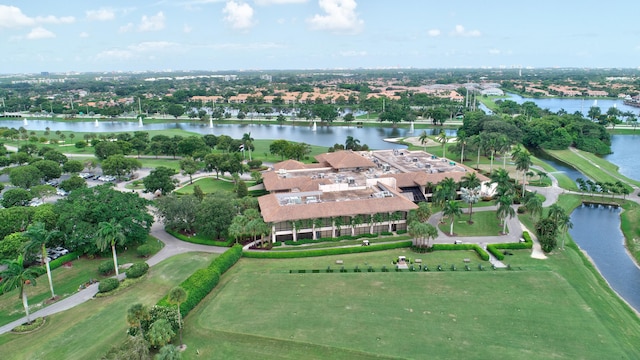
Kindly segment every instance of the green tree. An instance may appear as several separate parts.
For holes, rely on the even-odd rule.
[[[62,174],[62,170],[59,163],[55,162],[51,160],[40,160],[31,164],[41,171],[43,181],[47,181],[59,178]]]
[[[142,326],[143,322],[147,321],[151,318],[149,308],[145,305],[140,303],[136,303],[129,307],[127,311],[126,320],[129,326],[135,329],[135,334],[143,335],[143,330]]]
[[[26,206],[33,196],[30,192],[24,189],[20,188],[10,189],[5,191],[1,200],[0,199],[0,204],[5,208],[10,208],[16,206]]]
[[[473,204],[477,203],[480,199],[480,193],[481,187],[477,186],[473,188],[469,188],[463,187],[461,189],[461,197],[464,202],[468,204],[469,208],[469,218],[468,223],[471,224],[473,223],[472,217],[473,209]]]
[[[158,198],[156,202],[157,213],[162,219],[167,228],[178,231],[184,231],[188,233],[193,233],[196,222],[197,210],[202,200],[200,200],[194,196],[178,196],[174,194],[171,194]]]
[[[360,146],[360,140],[357,139],[352,136],[347,136],[345,143],[345,149],[348,150],[358,150]]]
[[[87,187],[87,183],[86,180],[78,176],[73,176],[65,180],[64,180],[60,183],[59,187],[64,190],[68,192],[72,191],[73,190],[85,187]]]
[[[514,159],[517,170],[522,172],[523,176],[522,183],[522,195],[524,198],[525,192],[526,173],[532,164],[531,157],[530,153],[525,149],[523,149],[514,154]]]
[[[239,180],[237,183],[236,193],[239,198],[242,198],[248,195],[248,188],[246,182],[242,180]]]
[[[198,232],[206,236],[210,236],[216,239],[221,239],[226,236],[228,227],[237,213],[234,208],[234,194],[227,192],[214,192],[206,196],[202,202],[198,205],[195,225]]]
[[[536,222],[535,227],[541,247],[544,252],[551,252],[555,247],[557,243],[556,237],[557,239],[558,229],[556,223],[550,217],[545,217]]]
[[[110,156],[102,162],[102,169],[104,174],[109,175],[113,175],[120,178],[127,174],[130,174],[134,171],[141,168],[142,166],[141,162],[136,159],[128,158],[123,155],[119,154]]]
[[[171,177],[175,174],[175,170],[163,166],[159,166],[150,172],[148,176],[143,179],[143,183],[145,187],[145,192],[154,192],[160,190],[164,196],[165,195],[173,191],[175,188],[177,180]]]
[[[24,165],[26,166],[21,166],[11,169],[9,174],[10,182],[15,186],[22,187],[20,188],[28,189],[37,184],[42,180],[43,176],[42,172],[34,165]]]
[[[453,237],[453,228],[455,217],[458,216],[458,217],[462,214],[462,210],[457,202],[451,200],[447,200],[444,204],[443,211],[442,209],[443,216],[448,217],[450,220],[450,231],[449,235]]]
[[[0,241],[0,259],[12,259],[16,258],[21,254],[25,244],[27,243],[28,239],[24,237],[23,232],[16,232],[18,233],[13,233],[6,236]]]
[[[524,198],[523,206],[534,218],[538,218],[541,216],[543,209],[543,202],[541,198],[537,196],[537,192],[527,192]]]
[[[182,105],[178,104],[171,104],[167,109],[167,114],[168,114],[175,117],[176,119],[184,114],[185,110],[185,109]]]
[[[184,175],[188,175],[190,180],[190,184],[192,184],[192,176],[200,169],[200,165],[193,158],[189,156],[186,156],[179,161],[180,168],[182,171]]]
[[[46,229],[44,223],[40,222],[36,222],[28,227],[23,236],[29,240],[25,247],[25,253],[35,252],[39,251],[41,256],[41,264],[45,266],[47,274],[52,300],[55,296],[52,280],[52,277],[46,249],[47,245],[56,234],[56,232],[51,232]]]
[[[418,221],[414,221],[409,224],[409,228],[408,232],[410,236],[414,239],[414,245],[420,247],[424,247],[429,248],[431,245],[429,240],[437,238],[438,232],[436,228],[432,225],[428,223]]]
[[[116,142],[108,141],[100,141],[94,145],[94,152],[96,156],[99,160],[104,160],[111,156],[120,154],[124,154],[122,149]]]
[[[110,246],[111,248],[116,276],[119,276],[119,272],[116,251],[116,245],[123,245],[126,239],[122,226],[113,219],[108,222],[99,222],[96,234],[96,244],[100,251],[105,251]]]
[[[497,213],[498,216],[501,220],[503,225],[503,229],[502,233],[505,234],[507,233],[507,217],[511,218],[516,215],[515,211],[512,206],[513,202],[513,197],[510,195],[500,195],[496,201],[498,206]]]
[[[429,138],[427,133],[426,130],[423,130],[418,139],[423,146],[424,148],[425,153],[426,151],[426,145],[429,141]]]
[[[81,172],[84,168],[84,164],[80,161],[76,160],[70,160],[64,163],[62,168],[65,173],[67,173],[72,174]]]
[[[178,360],[182,359],[182,354],[179,348],[173,345],[169,344],[165,345],[166,346],[161,347],[159,351],[156,355],[154,359],[157,360]]]
[[[447,136],[445,131],[443,130],[441,130],[436,140],[442,144],[443,152],[442,158],[446,158],[446,146],[448,142],[448,136]]]
[[[161,318],[153,322],[147,334],[150,344],[155,347],[162,347],[169,343],[175,334],[168,320],[163,318]]]
[[[0,288],[3,294],[19,288],[19,298],[21,298],[27,319],[27,323],[31,322],[30,317],[28,301],[25,285],[36,286],[36,278],[39,274],[35,268],[24,268],[23,263],[23,258],[20,254],[16,260],[4,260],[0,261],[0,265],[6,265],[5,269],[0,271]]]
[[[172,288],[168,295],[168,299],[169,303],[174,304],[177,306],[178,315],[179,319],[179,337],[180,345],[183,346],[182,331],[182,322],[181,315],[180,306],[187,298],[187,294],[185,290],[181,286],[177,286]]]

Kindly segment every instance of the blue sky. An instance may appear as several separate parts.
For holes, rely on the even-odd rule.
[[[61,1],[26,0],[0,4],[0,73],[88,71],[320,69],[412,67],[417,68],[484,67],[640,67],[640,1],[613,2],[564,0],[515,1],[335,0],[266,0],[90,1],[68,0]]]

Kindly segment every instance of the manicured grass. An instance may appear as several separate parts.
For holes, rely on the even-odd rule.
[[[149,168],[154,169],[160,166],[167,167],[176,170],[177,173],[180,172],[180,167],[179,163],[180,159],[167,159],[157,158],[159,159],[151,158],[138,158],[137,160],[141,162],[143,168]]]
[[[532,161],[534,165],[541,167],[545,172],[550,173],[555,177],[558,182],[559,186],[564,189],[577,191],[578,188],[575,182],[570,177],[554,168],[554,167],[543,161],[535,157],[532,157]]]
[[[62,266],[56,269],[52,270],[52,278],[55,294],[62,299],[71,295],[77,292],[80,285],[85,283],[92,279],[99,280],[105,278],[98,273],[97,269],[100,264],[105,261],[112,261],[110,250],[101,257],[90,259],[83,257],[72,262],[72,267],[69,268]],[[15,290],[0,296],[0,324],[5,324],[20,318],[24,316],[24,309],[21,302],[18,299],[17,290]],[[36,286],[26,286],[30,308],[32,312],[46,306],[45,301],[51,297],[46,273],[37,278]],[[126,251],[118,252],[118,264],[122,264],[145,261],[145,259],[137,257],[134,247]],[[153,254],[157,253],[163,246],[164,243],[157,241],[154,237],[149,237],[147,243],[153,245]]]
[[[454,219],[454,227],[453,231],[456,236],[497,236],[502,230],[502,226],[499,219],[496,216],[496,211],[485,211],[475,212],[472,214],[473,224],[468,224],[469,217],[468,213]],[[446,218],[444,223],[439,224],[439,229],[449,235],[450,225],[450,220]]]
[[[338,247],[341,246],[357,246],[362,245],[363,239],[356,239],[354,240],[331,241],[312,244],[296,245],[274,246],[270,251],[293,251],[317,249]],[[366,238],[372,244],[387,242],[391,242],[402,241],[411,239],[411,237],[407,235],[400,235],[396,236],[382,236],[375,238]]]
[[[561,160],[571,165],[595,181],[616,183],[616,181],[631,182],[637,183],[637,182],[626,178],[617,172],[617,167],[614,165],[603,159],[599,158],[592,154],[578,150],[579,155],[570,150],[547,150],[548,154]],[[607,171],[602,170],[607,168]]]
[[[208,264],[216,254],[188,253],[172,257],[151,268],[146,278],[114,296],[94,299],[64,312],[48,317],[44,327],[33,333],[21,335],[7,334],[0,336],[0,344],[3,359],[99,359],[114,345],[118,345],[126,339],[125,333],[127,328],[126,317],[127,310],[132,304],[141,303],[152,306],[173,287],[177,285],[197,269]]]
[[[626,201],[623,205],[624,210],[621,215],[621,228],[625,236],[627,248],[635,259],[637,263],[640,263],[640,205],[631,201]]]
[[[636,339],[640,334],[640,322],[635,314],[616,297],[576,249],[569,248],[545,261],[530,259],[530,251],[516,250],[507,259],[515,270],[477,271],[478,260],[473,254],[453,251],[417,255],[404,249],[383,252],[302,259],[278,260],[243,259],[223,277],[220,285],[186,318],[185,341],[189,346],[184,354],[186,359],[215,357],[241,359],[258,357],[265,359],[294,358],[302,353],[306,359],[395,358],[448,358],[484,359],[498,353],[503,358],[526,359],[560,359],[639,358],[640,354]],[[399,255],[421,259],[431,267],[440,263],[446,269],[456,263],[458,271],[422,272],[288,274],[290,269],[337,269],[336,260],[343,260],[346,269],[388,266]],[[464,258],[471,258],[471,271],[461,271]]]
[[[194,181],[192,185],[187,185],[180,189],[174,192],[180,195],[193,194],[193,190],[196,185],[200,187],[204,193],[212,193],[216,191],[227,191],[231,192],[234,190],[234,186],[233,182],[227,180],[212,178],[204,178]]]

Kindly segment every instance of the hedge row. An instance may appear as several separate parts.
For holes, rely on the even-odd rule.
[[[181,304],[180,309],[181,315],[184,317],[208,295],[218,283],[221,275],[236,263],[242,254],[242,245],[236,245],[214,259],[207,267],[196,270],[193,274],[183,281],[180,285],[187,293],[187,299]],[[172,306],[168,301],[168,295],[166,295],[156,304],[160,306]]]
[[[127,269],[125,273],[127,278],[137,278],[147,273],[149,266],[146,262],[137,262],[139,263],[134,263],[131,267]]]
[[[476,244],[433,244],[433,250],[474,250],[483,261],[489,261],[489,255],[483,248]]]
[[[58,268],[64,264],[73,260],[75,260],[80,256],[80,252],[70,252],[50,262],[50,269],[53,270]]]
[[[368,252],[410,247],[412,245],[412,241],[401,241],[392,243],[382,244],[367,246],[359,246],[340,248],[318,249],[303,251],[279,251],[275,252],[263,251],[249,251],[242,254],[244,257],[253,258],[292,258],[313,257],[346,254]]]
[[[353,236],[349,235],[344,235],[337,237],[333,237],[319,238],[315,240],[311,239],[298,239],[297,241],[289,240],[284,241],[284,245],[291,245],[296,246],[294,245],[312,244],[326,242],[336,242],[346,240],[354,240],[362,238],[376,238],[379,236],[376,234],[362,234]],[[283,242],[276,242],[273,246],[279,246]]]
[[[217,241],[204,238],[198,236],[194,236],[190,237],[168,228],[165,228],[166,232],[175,237],[181,240],[186,242],[204,245],[218,246],[225,247],[229,247],[233,244],[234,240],[229,238],[227,241]]]
[[[525,242],[511,243],[503,243],[493,244],[487,245],[487,250],[493,254],[498,260],[503,260],[505,256],[502,250],[511,249],[509,250],[520,249],[531,249],[533,244],[532,240],[528,232],[524,231],[522,236]]]

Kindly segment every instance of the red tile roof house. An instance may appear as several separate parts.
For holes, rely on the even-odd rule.
[[[382,232],[389,232],[407,229],[406,219],[410,210],[417,209],[416,201],[425,201],[431,194],[425,194],[427,183],[436,184],[448,177],[458,181],[473,169],[446,159],[441,159],[421,151],[395,150],[378,150],[361,152],[341,151],[316,155],[317,164],[305,164],[291,159],[275,164],[272,170],[263,174],[264,187],[270,193],[258,199],[261,213],[265,222],[271,225],[271,241],[326,238],[347,235],[372,234]],[[477,174],[481,181],[488,181],[487,177]]]

